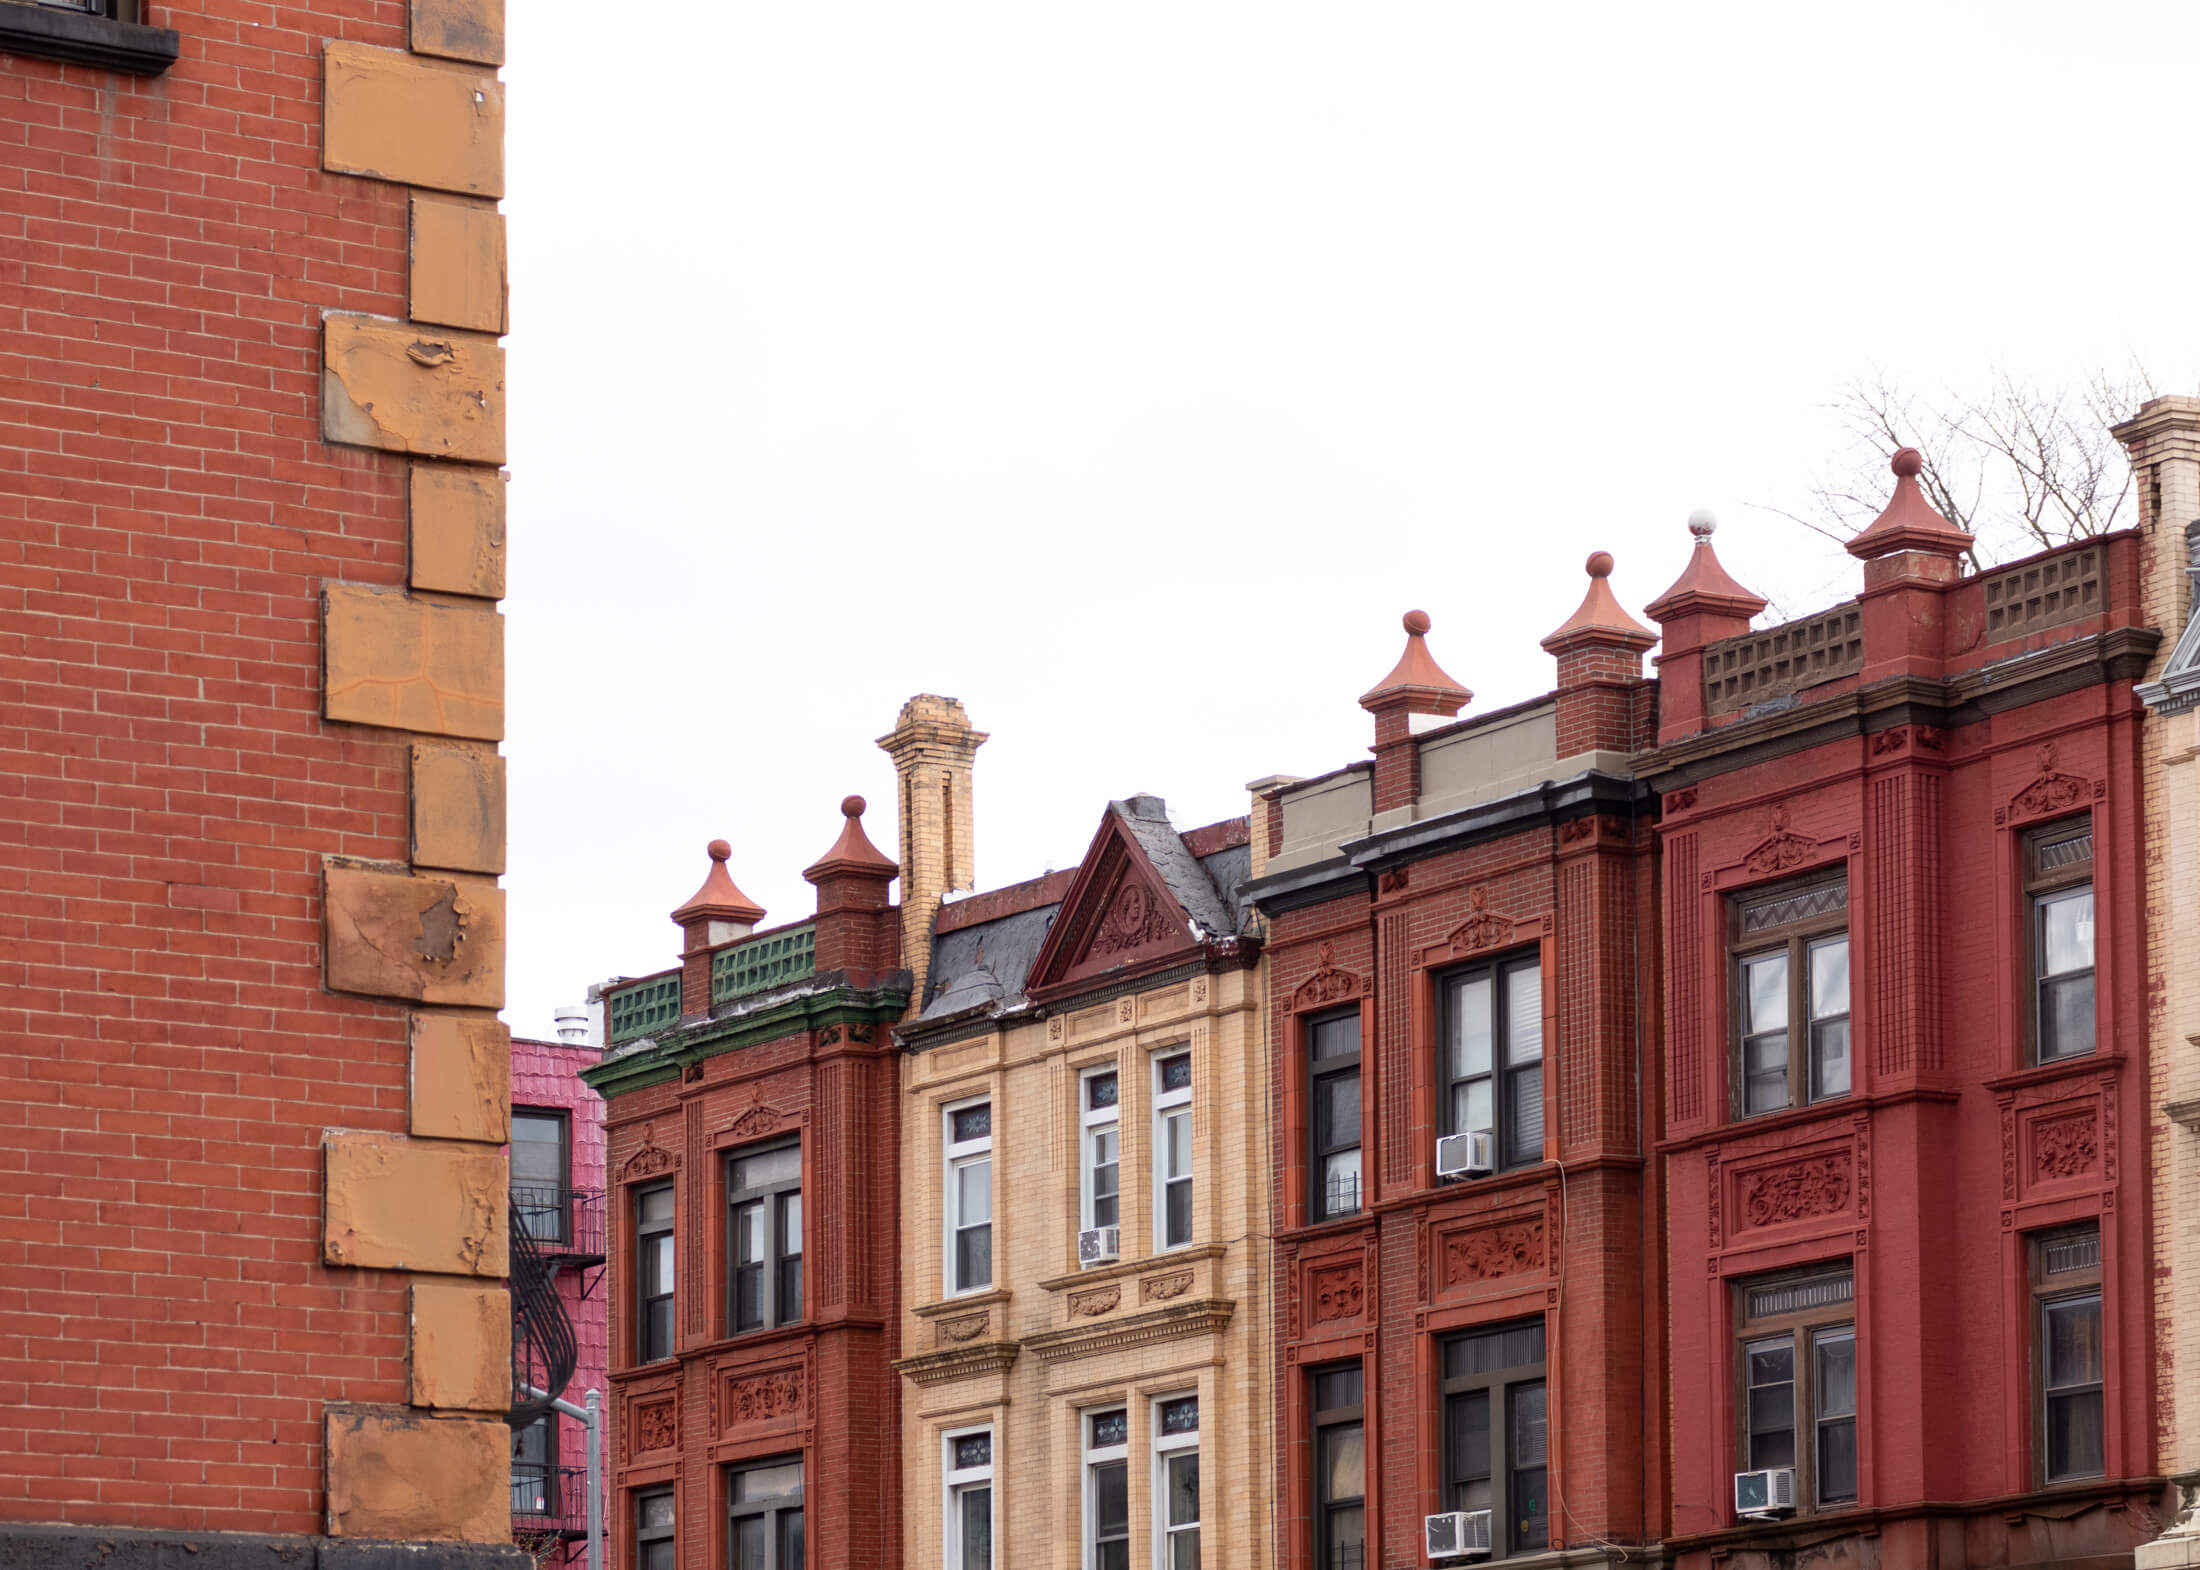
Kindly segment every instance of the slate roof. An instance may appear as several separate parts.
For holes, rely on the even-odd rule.
[[[941,1018],[991,1003],[1006,1009],[1022,1006],[1024,982],[1060,907],[1052,903],[936,936],[933,941],[926,1000],[919,1019]]]
[[[1110,803],[1110,810],[1120,815],[1178,903],[1201,929],[1196,935],[1204,940],[1235,935],[1236,925],[1226,900],[1200,861],[1194,858],[1166,816],[1165,804],[1157,797],[1141,795]]]

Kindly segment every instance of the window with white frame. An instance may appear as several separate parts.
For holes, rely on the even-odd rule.
[[[1156,1204],[1154,1234],[1157,1248],[1175,1248],[1193,1241],[1193,1175],[1192,1062],[1189,1050],[1159,1056],[1155,1061],[1155,1158]]]
[[[1119,1076],[1113,1068],[1087,1073],[1080,1082],[1082,1141],[1081,1180],[1081,1229],[1112,1228],[1120,1225],[1119,1162],[1120,1155]]]
[[[1084,1413],[1084,1570],[1130,1570],[1130,1546],[1128,1495],[1128,1413],[1123,1407]]]
[[[1153,1411],[1155,1563],[1159,1570],[1200,1570],[1199,1403],[1196,1395],[1189,1394],[1155,1401]]]
[[[948,1433],[944,1439],[946,1570],[992,1570],[993,1500],[993,1436],[990,1428]]]
[[[949,1294],[974,1291],[992,1285],[991,1100],[977,1100],[944,1108],[945,1166],[945,1281]]]

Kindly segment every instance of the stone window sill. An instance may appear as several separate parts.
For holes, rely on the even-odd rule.
[[[164,73],[178,58],[181,40],[175,30],[14,0],[0,0],[0,51],[144,76]]]

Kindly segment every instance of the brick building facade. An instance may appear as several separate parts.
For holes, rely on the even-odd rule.
[[[1889,507],[1848,549],[1865,563],[1860,597],[1780,628],[1747,630],[1762,602],[1720,570],[1704,521],[1687,571],[1650,610],[1664,631],[1657,744],[1635,766],[1661,792],[1667,1108],[1660,1159],[1667,1196],[1672,1445],[1670,1563],[1752,1570],[1796,1561],[1869,1566],[2121,1563],[2160,1525],[2146,1129],[2149,1123],[2138,703],[2130,690],[2156,644],[2139,604],[2139,537],[2110,533],[1971,577],[1959,565],[1968,538],[1929,508],[1905,449]]]
[[[0,4],[0,119],[13,129],[6,214],[9,352],[0,448],[0,744],[14,788],[1,811],[0,1250],[18,1267],[0,1287],[0,1558],[120,1552],[189,1533],[196,1565],[264,1560],[270,1533],[293,1555],[399,1539],[435,1539],[412,1563],[507,1563],[506,1043],[502,1027],[502,720],[503,462],[502,9],[494,0],[328,0],[246,9],[110,0],[88,5]]]
[[[891,1024],[902,1016],[911,982],[899,959],[899,913],[886,896],[898,869],[863,834],[861,797],[847,798],[841,837],[804,875],[818,888],[814,917],[770,930],[725,870],[731,848],[716,840],[707,882],[674,916],[685,934],[680,967],[606,990],[608,1042],[601,1062],[583,1075],[605,1097],[610,1246],[609,1563],[619,1570],[716,1570],[716,1566],[893,1565],[900,1563],[898,1405],[897,1083]]]
[[[1568,1550],[1568,1564],[1620,1559],[1662,1533],[1663,1395],[1656,1193],[1645,1185],[1645,1156],[1657,1136],[1639,1085],[1658,1065],[1653,805],[1628,764],[1651,711],[1640,659],[1652,636],[1617,609],[1599,553],[1581,609],[1545,643],[1559,661],[1555,693],[1480,717],[1454,720],[1470,696],[1428,654],[1426,616],[1409,614],[1405,655],[1362,703],[1375,716],[1373,759],[1315,779],[1256,782],[1253,877],[1243,893],[1268,917],[1269,1098],[1275,1112],[1277,1565],[1297,1570],[1423,1565],[1438,1539],[1500,1557]]]

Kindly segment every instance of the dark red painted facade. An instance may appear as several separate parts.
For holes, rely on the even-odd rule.
[[[1658,1152],[1667,1191],[1673,1561],[1692,1567],[1820,1563],[1882,1566],[2117,1563],[2155,1530],[2146,1159],[2138,672],[2155,635],[2139,627],[2137,536],[2112,534],[1977,577],[1957,573],[1962,536],[1937,536],[1899,467],[1896,524],[1850,547],[1867,562],[1861,599],[1772,633],[1745,637],[1752,598],[1717,569],[1706,531],[1684,580],[1652,609],[1665,625],[1659,745],[1636,765],[1662,792],[1666,1127]],[[1737,1516],[1733,1480],[1749,1459],[1745,1318],[1783,1274],[1847,1272],[1854,1301],[1817,1312],[1853,1327],[1856,1495],[1766,1522]],[[1788,908],[1762,896],[1803,888],[1828,907],[1846,884],[1849,1088],[1817,1102],[1751,1115],[1737,1064],[1746,1004],[1737,953],[1753,944],[1744,922]],[[2044,824],[2092,831],[2094,1047],[2042,1067],[2034,1047],[2027,845]],[[2100,1476],[2049,1484],[2044,1442],[2041,1247],[2098,1237]],[[1821,1457],[1806,1434],[1797,1451],[1830,1476],[1848,1465],[1834,1420]]]

